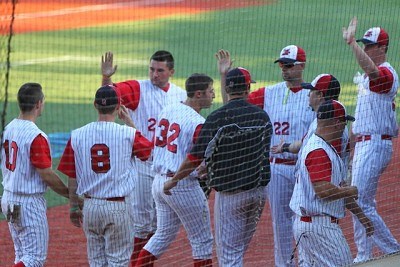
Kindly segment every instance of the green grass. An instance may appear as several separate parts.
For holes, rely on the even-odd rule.
[[[302,46],[307,52],[307,65],[304,75],[306,81],[310,81],[319,73],[331,73],[337,77],[342,85],[342,99],[351,113],[354,109],[355,99],[355,87],[352,83],[352,76],[360,70],[350,50],[341,38],[341,26],[347,26],[351,18],[355,15],[359,18],[358,37],[362,36],[365,30],[372,26],[383,26],[391,35],[391,45],[388,55],[389,60],[398,70],[400,59],[399,42],[400,30],[397,17],[400,1],[394,0],[378,2],[371,0],[301,0],[283,0],[267,6],[252,7],[151,20],[112,24],[104,26],[83,28],[68,30],[20,34],[13,36],[11,57],[12,63],[8,98],[10,102],[6,117],[7,123],[18,114],[15,102],[17,89],[28,80],[42,83],[46,97],[46,109],[43,117],[39,119],[38,124],[46,133],[57,132],[68,132],[97,118],[92,105],[93,96],[101,81],[100,68],[100,60],[105,51],[113,51],[115,63],[119,65],[117,73],[113,77],[114,82],[129,79],[146,79],[149,56],[156,50],[163,49],[173,52],[176,63],[176,73],[171,81],[183,87],[186,77],[195,72],[207,73],[215,78],[215,87],[217,94],[213,108],[220,106],[219,81],[214,54],[220,47],[229,50],[235,60],[235,66],[242,66],[248,68],[257,82],[252,88],[256,88],[281,81],[280,70],[273,62],[278,56],[281,49],[286,45],[295,44]],[[66,202],[58,197],[49,195],[49,206]],[[4,88],[1,92],[1,107],[4,100]],[[202,112],[206,116],[212,109]]]

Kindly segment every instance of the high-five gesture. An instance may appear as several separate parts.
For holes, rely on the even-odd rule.
[[[103,78],[103,80],[102,84],[105,85],[111,84],[111,76],[115,73],[117,69],[117,65],[113,66],[113,53],[109,51],[110,52],[106,52],[105,55],[102,56],[101,67],[102,74]]]
[[[231,60],[229,51],[221,49],[215,54],[215,56],[217,59],[218,70],[221,75],[225,75],[230,69],[232,65],[233,61],[234,60]]]
[[[349,24],[350,25],[346,28],[344,27],[342,28],[343,38],[346,42],[348,44],[350,44],[355,41],[355,36],[357,25],[357,17],[353,17]]]

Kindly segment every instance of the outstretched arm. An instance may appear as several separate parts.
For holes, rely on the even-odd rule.
[[[366,235],[369,236],[373,235],[374,231],[374,227],[373,224],[369,218],[365,216],[365,215],[362,210],[357,203],[353,197],[350,197],[345,199],[345,204],[347,209],[357,217],[360,222],[364,227],[366,231]]]
[[[234,60],[231,60],[229,51],[221,49],[215,54],[216,59],[217,57],[217,62],[218,70],[220,74],[221,84],[221,93],[223,101],[224,104],[228,102],[228,98],[226,90],[226,83],[225,85],[226,76],[227,72],[231,69],[233,61]]]
[[[69,198],[69,194],[68,189],[66,186],[59,177],[52,169],[51,166],[50,168],[40,169],[41,168],[36,168],[37,171],[44,182],[54,191],[58,194],[65,197],[65,198]]]
[[[186,158],[184,162],[180,165],[180,167],[173,177],[169,180],[165,182],[163,192],[167,195],[171,195],[171,194],[170,190],[176,186],[178,182],[186,177],[191,173],[200,165],[201,161],[198,161],[194,162],[187,158]]]
[[[379,72],[378,68],[374,62],[356,42],[355,36],[357,25],[357,18],[353,17],[349,24],[348,28],[342,27],[343,38],[348,45],[349,45],[353,52],[359,65],[368,76],[369,76],[370,80],[374,80],[379,78]]]
[[[117,69],[117,65],[113,66],[113,53],[109,51],[110,52],[106,52],[102,57],[101,65],[102,77],[102,85],[108,85],[112,84],[111,76],[115,73]]]
[[[281,139],[280,143],[277,145],[272,146],[270,150],[271,153],[278,154],[286,152],[290,152],[291,153],[296,154],[299,152],[302,145],[302,141],[295,141],[291,143],[284,143],[284,141],[285,140]]]
[[[313,187],[316,194],[319,198],[328,201],[333,201],[344,198],[357,198],[358,194],[358,189],[354,186],[350,186],[338,187],[327,181],[319,181],[313,183]]]

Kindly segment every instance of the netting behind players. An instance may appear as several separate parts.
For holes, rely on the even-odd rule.
[[[257,84],[252,84],[252,90],[281,82],[281,69],[274,63],[283,47],[293,44],[303,47],[307,54],[307,62],[304,74],[304,81],[309,82],[320,73],[331,73],[340,81],[342,88],[340,99],[350,114],[354,114],[357,90],[353,78],[357,71],[362,72],[349,48],[342,39],[342,27],[347,26],[352,16],[358,16],[359,22],[356,37],[360,37],[371,26],[383,26],[391,37],[387,60],[399,71],[400,54],[398,42],[400,34],[397,16],[399,3],[393,0],[380,3],[371,0],[303,1],[288,0],[276,1],[271,0],[143,1],[108,1],[94,0],[54,1],[23,0],[19,1],[0,1],[1,12],[0,31],[0,110],[4,125],[20,114],[16,101],[18,88],[25,82],[36,82],[41,83],[47,100],[43,116],[36,123],[48,135],[52,146],[53,168],[58,166],[59,160],[72,130],[97,119],[93,103],[94,93],[101,83],[100,61],[106,51],[114,52],[114,62],[119,67],[113,78],[114,82],[132,79],[147,79],[149,58],[157,50],[168,50],[175,56],[175,72],[170,81],[184,88],[185,79],[194,72],[205,73],[213,77],[216,97],[211,108],[201,111],[205,117],[222,104],[215,54],[221,48],[229,50],[234,60],[234,65],[248,68]],[[50,234],[50,243],[46,266],[88,266],[85,237],[82,229],[74,228],[69,219],[69,208],[67,200],[50,191],[46,193]],[[383,219],[395,238],[400,239],[399,203],[400,189],[398,165],[400,159],[398,138],[393,138],[393,157],[379,180],[377,195],[377,207]],[[267,201],[255,234],[245,255],[244,266],[270,266],[274,264],[274,241],[270,208]],[[178,236],[168,250],[157,262],[156,266],[193,265],[190,245],[182,227]],[[0,215],[0,266],[10,266],[14,260],[14,249],[4,216]],[[349,244],[354,257],[356,252],[351,217],[348,212],[340,224]],[[211,192],[209,200],[212,224],[215,192]],[[374,249],[374,256],[384,255],[379,249]],[[217,261],[214,244],[213,262],[217,265]],[[298,113],[294,108],[291,112],[295,118]],[[274,132],[277,126],[273,121]]]

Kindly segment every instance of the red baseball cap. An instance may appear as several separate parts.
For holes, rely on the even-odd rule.
[[[241,67],[237,67],[229,71],[228,72],[226,76],[226,86],[232,89],[239,89],[244,87],[250,84],[251,83],[255,83],[255,81],[251,79],[251,75],[249,71],[246,69]]]
[[[365,44],[377,44],[381,46],[383,45],[388,46],[389,42],[389,36],[388,34],[383,28],[379,27],[374,27],[367,30],[361,39],[356,40],[357,42],[361,42]]]
[[[320,74],[310,83],[301,83],[301,86],[306,89],[315,90],[322,92],[323,96],[326,97],[338,97],[340,93],[340,84],[338,80],[333,75],[329,74]]]
[[[339,101],[333,100],[328,100],[319,106],[317,113],[317,119],[323,120],[327,119],[331,119],[335,118],[340,120],[343,121],[355,121],[355,117],[346,114],[346,110],[343,104],[342,105]]]
[[[306,54],[304,50],[300,47],[295,45],[290,45],[285,47],[281,50],[279,59],[275,60],[274,63],[280,62],[285,63],[304,62],[306,62]]]

